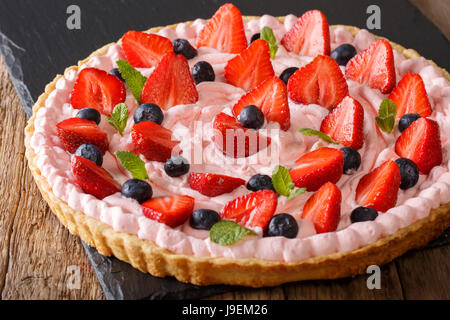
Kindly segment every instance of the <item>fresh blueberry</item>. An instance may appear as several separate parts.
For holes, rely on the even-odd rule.
[[[101,116],[99,112],[95,109],[91,108],[83,108],[85,109],[81,109],[77,114],[78,119],[79,118],[88,120],[93,121],[97,123],[97,125],[99,124],[101,120]]]
[[[413,122],[417,120],[421,117],[420,114],[414,113],[412,114],[406,114],[401,117],[399,121],[398,127],[400,132],[402,132],[408,128]]]
[[[344,160],[344,174],[349,175],[353,174],[354,172],[358,170],[361,164],[361,156],[358,152],[358,151],[351,147],[345,147],[340,150],[343,152]]]
[[[123,196],[137,200],[141,204],[151,199],[153,195],[153,191],[151,185],[145,181],[137,179],[132,179],[127,181],[123,184],[121,192]]]
[[[254,129],[256,130],[261,128],[264,124],[265,120],[264,115],[260,109],[255,106],[251,105],[249,105],[241,110],[239,118],[240,120],[241,125],[246,128]]]
[[[187,58],[188,60],[193,58],[197,56],[198,53],[196,49],[185,39],[177,39],[173,41],[173,45],[174,51],[177,54],[181,54]]]
[[[261,38],[261,34],[259,33],[257,33],[253,35],[251,39],[250,43],[252,43],[257,40]]]
[[[194,65],[192,69],[192,74],[196,85],[197,84],[207,81],[211,81],[211,82],[215,81],[215,74],[214,70],[211,65],[211,64],[205,61],[201,61]]]
[[[137,124],[144,121],[151,121],[160,125],[161,125],[164,119],[164,115],[161,109],[161,108],[154,104],[148,103],[147,104],[143,104],[139,106],[136,110],[134,114],[134,120],[136,124]]]
[[[290,78],[298,69],[297,67],[292,67],[285,69],[281,74],[279,78],[287,85]]]
[[[75,153],[75,155],[89,160],[95,163],[99,166],[102,166],[103,162],[103,157],[102,153],[98,147],[94,145],[90,144],[84,144],[79,146]]]
[[[404,158],[400,158],[395,161],[398,165],[400,167],[401,181],[400,187],[402,190],[406,190],[416,185],[419,179],[419,171],[417,165],[412,161],[408,159]]]
[[[345,66],[357,53],[355,47],[350,44],[343,44],[335,49],[331,54],[331,58],[335,59],[339,65]]]
[[[266,233],[266,236],[271,237],[282,236],[288,238],[294,238],[297,236],[299,229],[297,221],[289,214],[279,214],[274,216],[273,216],[269,222]]]
[[[378,213],[375,209],[371,208],[363,207],[358,207],[352,211],[350,218],[352,223],[368,221],[372,221],[376,219],[378,215]]]
[[[271,190],[275,191],[273,186],[272,179],[271,177],[267,175],[257,174],[250,178],[250,179],[247,184],[247,189],[255,192],[261,190]]]
[[[125,79],[122,76],[118,68],[115,68],[113,69],[108,73],[115,76],[124,83],[125,83]]]
[[[188,161],[184,158],[180,156],[176,156],[178,157],[173,157],[167,160],[164,167],[166,174],[171,177],[179,177],[184,175],[188,173],[190,169],[190,165]]]
[[[205,209],[200,209],[195,211],[191,214],[190,221],[190,225],[193,229],[204,230],[210,230],[214,224],[215,224],[221,220],[219,215],[216,211]]]

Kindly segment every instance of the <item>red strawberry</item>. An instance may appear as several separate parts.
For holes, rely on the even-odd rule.
[[[108,74],[107,72],[94,68],[84,68],[79,74],[71,95],[71,105],[76,109],[93,108],[106,115],[110,115],[114,108],[117,104],[125,102],[126,96],[126,90],[124,85],[116,76]]]
[[[364,121],[364,109],[358,101],[348,95],[342,102],[327,115],[322,122],[320,131],[330,136],[331,138],[347,147],[351,147],[358,150],[362,147],[364,139],[363,129]]]
[[[239,53],[247,47],[247,42],[241,13],[233,4],[227,3],[218,9],[218,10],[201,31],[198,36],[196,45],[198,48],[203,47],[208,47],[217,49],[223,52],[234,53]]]
[[[134,125],[132,129],[131,135],[136,151],[144,155],[148,160],[155,161],[164,162],[172,156],[172,151],[180,142],[172,140],[172,131],[161,126],[151,121],[145,121]]]
[[[121,187],[106,170],[91,161],[78,156],[73,156],[71,162],[71,167],[72,173],[75,178],[76,182],[83,190],[85,192],[92,195],[101,200],[116,193],[121,192]]]
[[[385,212],[396,205],[397,196],[401,180],[400,167],[393,161],[389,160],[366,175],[360,180],[356,190],[356,202],[365,207],[369,207],[381,212]]]
[[[161,60],[145,84],[141,94],[141,103],[153,103],[164,109],[183,104],[195,104],[198,100],[199,96],[186,59],[183,55],[177,55],[173,52],[168,52]]]
[[[317,104],[330,109],[340,103],[344,97],[348,95],[348,86],[339,66],[336,61],[328,56],[318,55],[313,61],[296,72],[292,76],[289,80],[288,85],[288,90],[289,98],[296,103],[309,104]]]
[[[195,190],[206,196],[211,197],[215,197],[227,193],[231,192],[240,186],[245,184],[247,182],[242,179],[222,175],[203,173],[191,173],[189,176],[189,182],[191,189]]]
[[[261,136],[254,130],[250,130],[243,127],[237,122],[235,118],[224,113],[219,113],[214,120],[213,127],[215,130],[213,139],[218,148],[222,150],[227,155],[236,158],[248,157],[268,147],[271,142],[270,138]],[[233,141],[229,140],[233,138]]]
[[[168,52],[173,51],[173,46],[171,41],[164,37],[154,34],[150,34],[142,32],[132,31],[128,31],[123,37],[122,42],[122,46],[128,61],[134,68],[149,68],[157,65],[161,58]]]
[[[420,172],[424,174],[428,174],[432,168],[441,164],[443,159],[442,148],[441,143],[439,126],[437,122],[426,118],[420,118],[413,122],[401,135],[396,141],[395,148],[396,153],[401,157],[412,160],[417,166]]]
[[[243,51],[237,56],[229,61],[225,67],[225,75],[226,81],[230,84],[241,88],[247,91],[254,88],[267,78],[274,76],[274,72],[270,57],[269,46],[266,40],[258,39],[251,44],[248,48]]]
[[[188,196],[175,195],[173,196],[154,198],[142,204],[143,213],[148,218],[165,224],[173,228],[180,226],[190,217],[194,209],[195,199]]]
[[[231,201],[225,206],[220,215],[223,219],[232,220],[240,224],[250,228],[259,227],[265,230],[267,225],[274,214],[277,206],[277,197],[274,191],[268,190],[262,190],[256,192],[250,193]]]
[[[292,29],[285,34],[281,42],[281,43],[287,50],[301,55],[314,57],[318,55],[330,55],[330,41],[329,26],[326,18],[322,12],[318,10],[311,10],[302,15]]]
[[[347,78],[360,83],[365,84],[372,88],[381,90],[380,91],[384,94],[391,92],[396,83],[396,75],[394,65],[393,49],[387,40],[381,39],[372,44],[369,48],[352,58],[346,66],[346,74]]]
[[[340,150],[332,148],[322,147],[303,156],[296,161],[294,169],[290,170],[291,177],[296,187],[301,188],[305,188],[309,191],[317,191],[321,186],[327,182],[337,183],[343,175],[344,159],[343,154]]]
[[[98,128],[97,124],[93,121],[79,118],[69,118],[57,124],[56,133],[67,151],[71,153],[75,153],[79,146],[83,144],[92,144],[96,146],[101,150],[103,154],[109,149],[109,142],[107,137],[107,133]]]
[[[396,118],[399,119],[405,114],[413,113],[417,113],[424,117],[431,116],[432,110],[425,87],[423,80],[419,74],[407,73],[393,90],[388,98],[395,102],[397,109],[397,113]]]
[[[243,96],[233,108],[233,113],[236,118],[240,115],[241,110],[247,106],[253,105],[261,109],[264,114],[267,121],[279,122],[281,130],[288,130],[290,126],[290,112],[287,97],[286,84],[277,77],[270,77],[254,89]]]
[[[301,218],[309,220],[314,224],[317,233],[321,233],[332,232],[336,230],[340,220],[340,216],[342,196],[341,192],[337,186],[331,182],[327,182],[316,192],[308,199],[304,206]]]

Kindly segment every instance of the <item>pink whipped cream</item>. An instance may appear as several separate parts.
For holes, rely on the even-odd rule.
[[[348,80],[350,95],[359,101],[365,109],[365,121],[364,126],[365,140],[363,148],[359,151],[363,160],[358,172],[350,176],[344,175],[337,185],[341,190],[343,199],[340,223],[336,232],[317,234],[311,222],[299,219],[304,203],[312,194],[308,193],[289,201],[284,197],[279,197],[277,213],[290,213],[298,219],[300,232],[295,240],[281,237],[264,238],[260,235],[247,238],[231,246],[222,246],[211,242],[206,231],[200,231],[190,228],[189,223],[174,229],[145,217],[140,206],[136,201],[122,197],[119,192],[101,201],[86,193],[76,186],[70,170],[70,156],[63,148],[56,134],[56,124],[77,114],[68,101],[77,77],[77,71],[69,70],[57,83],[56,87],[37,114],[31,145],[38,156],[37,164],[56,196],[67,203],[70,207],[107,224],[119,232],[126,232],[151,241],[175,253],[202,257],[255,258],[279,261],[295,261],[326,254],[351,251],[369,244],[429,215],[430,210],[450,201],[450,184],[449,161],[450,140],[447,133],[450,129],[450,86],[440,70],[423,58],[412,60],[405,59],[399,52],[394,51],[397,82],[407,71],[422,75],[433,109],[432,118],[440,124],[444,159],[441,165],[433,169],[428,176],[421,175],[417,185],[406,191],[400,190],[396,207],[380,214],[375,221],[351,224],[349,216],[352,210],[359,205],[355,201],[355,190],[360,178],[388,159],[397,159],[393,145],[399,133],[385,134],[377,130],[375,120],[380,102],[386,97],[377,90]],[[226,158],[215,147],[211,140],[213,118],[220,112],[231,114],[231,109],[244,93],[242,89],[226,84],[224,77],[224,68],[228,60],[236,56],[209,48],[199,48],[199,56],[189,61],[190,67],[202,60],[208,61],[214,68],[217,81],[198,84],[199,100],[196,104],[176,106],[166,111],[163,125],[172,130],[181,143],[183,154],[192,154],[195,147],[202,146],[203,159],[194,163],[191,171],[217,173],[248,179],[256,173],[271,174],[274,167],[279,164],[289,167],[303,154],[326,144],[312,137],[307,137],[295,132],[301,128],[319,129],[322,119],[328,114],[328,110],[318,105],[305,105],[289,102],[291,114],[291,128],[286,132],[280,131],[273,137],[269,152],[261,152],[249,158],[251,165]],[[195,208],[207,208],[220,211],[226,203],[249,192],[243,185],[231,193],[213,198],[206,197],[188,187],[187,177],[171,178],[164,173],[163,164],[146,161],[146,167],[156,196],[175,194],[190,195],[196,199]],[[131,150],[130,132],[134,122],[130,116],[123,138],[103,118],[100,127],[108,133],[111,149],[105,156],[103,167],[111,173],[118,182],[122,183],[131,177],[118,164],[113,154],[116,150]],[[288,14],[283,25],[274,17],[266,15],[245,24],[247,38],[258,32],[265,26],[272,28],[278,41],[294,25],[298,18]],[[359,52],[366,49],[375,39],[368,31],[362,30],[354,37],[344,28],[331,29],[331,49],[347,42],[353,44]],[[205,24],[205,20],[198,19],[191,25],[179,24],[176,29],[164,28],[158,34],[171,39],[184,38],[195,44],[196,36]],[[313,59],[289,53],[281,45],[275,58],[272,62],[276,75],[280,75],[283,70],[291,66],[301,67]],[[115,61],[125,58],[120,45],[112,45],[106,55],[92,58],[80,68],[93,67],[108,71],[116,66]],[[138,104],[129,91],[126,101],[132,115]],[[271,149],[281,152],[278,164],[271,161]],[[203,121],[202,135],[196,133],[195,121]],[[279,128],[277,123],[267,123],[264,129],[270,130]],[[141,69],[142,74],[148,76],[154,69]]]

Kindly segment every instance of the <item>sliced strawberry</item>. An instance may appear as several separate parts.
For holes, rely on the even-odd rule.
[[[309,220],[314,224],[317,233],[321,233],[332,232],[336,230],[340,220],[340,216],[342,196],[341,192],[337,186],[331,182],[327,182],[316,192],[308,199],[304,206],[301,218]]]
[[[312,62],[295,72],[289,80],[287,85],[289,98],[296,103],[309,104],[317,104],[330,109],[340,103],[344,97],[348,95],[348,88],[347,83],[337,62],[328,56],[318,55]]]
[[[332,148],[322,147],[303,156],[296,161],[294,169],[290,170],[291,177],[296,187],[301,188],[305,188],[309,191],[317,191],[321,186],[327,182],[337,183],[343,175],[344,159],[343,154],[340,150]]]
[[[83,144],[91,144],[97,146],[101,150],[103,154],[109,149],[109,142],[107,137],[107,133],[98,128],[97,124],[93,121],[79,118],[70,118],[58,123],[56,130],[57,135],[67,151],[71,153],[75,153],[79,146]]]
[[[122,43],[122,47],[129,63],[136,68],[150,68],[157,65],[163,56],[168,52],[173,51],[173,46],[171,41],[164,37],[154,34],[150,34],[142,32],[133,31],[129,31],[123,36]]]
[[[395,102],[397,109],[396,119],[400,119],[404,114],[417,113],[424,117],[431,116],[432,110],[425,87],[423,80],[419,74],[407,73],[398,84],[391,93],[388,98]]]
[[[364,122],[364,109],[358,101],[348,95],[342,102],[327,115],[322,122],[320,131],[330,136],[331,138],[347,147],[351,147],[358,150],[362,147],[364,140],[363,128]]]
[[[174,196],[154,198],[142,204],[143,213],[148,218],[165,224],[173,228],[180,226],[190,217],[194,209],[195,199],[191,197],[187,196],[176,195]]]
[[[195,190],[206,196],[211,197],[215,197],[227,193],[231,192],[240,186],[245,184],[247,182],[245,180],[228,176],[222,175],[203,173],[191,173],[189,176],[189,182],[191,189]]]
[[[279,122],[281,130],[288,130],[290,126],[290,112],[288,103],[286,86],[284,82],[277,77],[270,77],[263,82],[258,86],[243,96],[233,108],[233,113],[236,118],[240,115],[241,110],[247,106],[253,105],[261,109],[267,121]]]
[[[392,48],[388,41],[381,39],[372,44],[369,48],[352,58],[346,66],[346,74],[347,78],[360,83],[365,84],[372,88],[381,90],[380,91],[384,94],[391,92],[396,83],[396,75],[394,65],[394,58]]]
[[[183,55],[177,55],[173,52],[168,52],[161,60],[145,84],[141,94],[141,103],[153,103],[164,109],[183,104],[195,104],[198,100],[199,96],[186,59]]]
[[[428,174],[432,168],[441,164],[443,159],[442,149],[439,126],[437,122],[433,120],[424,118],[420,118],[415,121],[405,130],[397,140],[395,146],[395,151],[400,157],[412,160],[417,166],[420,172],[424,174]]]
[[[85,192],[92,195],[101,200],[115,193],[121,192],[121,188],[120,186],[107,171],[93,162],[84,158],[77,156],[73,156],[71,162],[71,167],[72,173],[75,178],[76,182],[83,190]]]
[[[285,34],[281,42],[281,43],[287,50],[303,56],[309,56],[314,57],[318,55],[330,55],[330,41],[329,26],[325,16],[320,10],[311,10],[302,15],[292,29]]]
[[[232,220],[244,226],[252,228],[259,227],[265,230],[267,225],[274,214],[277,206],[277,197],[274,191],[268,190],[262,190],[256,192],[250,193],[231,201],[225,206],[220,215],[223,219]]]
[[[154,161],[163,162],[172,157],[172,151],[180,142],[172,140],[172,131],[161,126],[151,121],[145,121],[134,125],[132,129],[131,135],[136,151],[144,155],[149,160]]]
[[[379,211],[384,212],[395,206],[396,204],[398,192],[401,181],[400,167],[393,161],[389,160],[366,175],[360,180],[356,190],[356,202],[365,207],[369,207]]]
[[[237,56],[229,61],[225,67],[225,75],[226,81],[230,84],[241,88],[247,91],[254,88],[266,79],[275,75],[271,61],[269,47],[267,41],[260,39],[258,39],[251,44],[248,48],[243,51]]]
[[[117,104],[125,102],[126,96],[126,90],[124,85],[116,76],[108,74],[107,72],[94,68],[84,68],[79,74],[71,95],[71,105],[76,109],[93,108],[106,115],[110,115],[114,108]]]
[[[247,47],[247,42],[241,13],[232,3],[227,3],[220,7],[218,10],[200,32],[198,36],[196,45],[198,48],[203,47],[208,47],[217,49],[223,52],[234,53],[239,53]]]

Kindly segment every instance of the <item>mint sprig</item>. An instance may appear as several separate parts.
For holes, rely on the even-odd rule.
[[[254,231],[248,229],[236,223],[231,221],[227,221],[223,220],[218,222],[219,223],[214,224],[210,231],[210,237],[211,241],[220,245],[228,246],[233,244],[237,242],[246,236],[251,235],[257,235]]]
[[[140,105],[140,99],[141,93],[146,82],[147,78],[143,76],[140,72],[130,65],[128,61],[122,60],[117,60],[117,64],[120,73],[126,82],[132,93]]]
[[[397,107],[394,101],[393,101],[389,99],[384,99],[381,104],[379,108],[378,115],[376,118],[376,122],[379,128],[383,131],[387,133],[391,133],[393,129],[395,124],[395,120],[397,113]]]
[[[282,166],[277,166],[274,170],[272,176],[272,182],[275,189],[277,193],[288,198],[289,201],[296,197],[306,192],[306,188],[300,188],[294,191],[295,186],[290,175],[289,170]]]
[[[124,168],[129,171],[134,179],[145,180],[149,179],[145,166],[145,162],[139,158],[136,154],[128,151],[118,151],[114,153],[121,163]]]
[[[261,32],[261,39],[262,39],[268,42],[270,50],[270,55],[271,59],[274,59],[278,50],[278,45],[272,29],[268,27],[264,27]]]
[[[111,112],[111,117],[107,117],[107,121],[115,128],[116,128],[120,135],[123,135],[123,132],[127,124],[128,116],[129,116],[128,109],[127,105],[125,103],[121,103],[117,105],[116,105],[112,113]]]
[[[330,137],[324,133],[320,131],[315,130],[308,128],[304,128],[299,130],[298,131],[298,132],[307,136],[316,136],[325,141],[329,143],[338,145],[339,143],[335,141]]]

